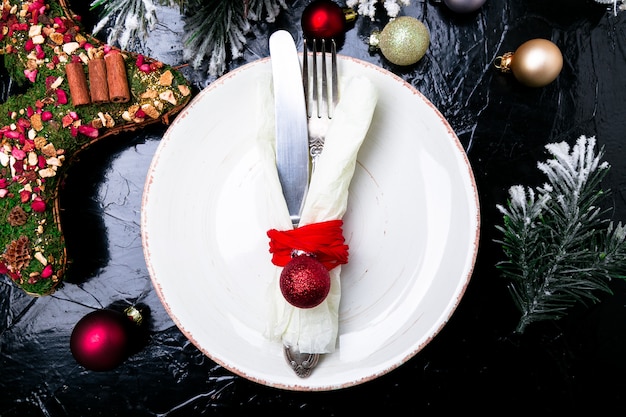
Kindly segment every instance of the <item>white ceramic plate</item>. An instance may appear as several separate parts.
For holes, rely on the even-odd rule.
[[[149,273],[161,301],[180,330],[208,357],[235,373],[259,383],[288,390],[332,390],[360,384],[392,371],[419,352],[444,326],[459,303],[470,280],[478,248],[480,215],[474,177],[461,143],[445,119],[423,95],[395,75],[370,64],[341,55],[338,70],[345,75],[366,74],[379,89],[379,100],[368,135],[361,148],[344,219],[344,234],[351,250],[349,263],[342,268],[342,295],[337,352],[325,355],[310,377],[301,379],[286,365],[281,345],[264,338],[267,287],[273,277],[265,226],[267,214],[257,202],[262,170],[255,152],[256,82],[272,69],[268,58],[238,68],[206,87],[176,119],[163,137],[149,170],[142,203],[142,240]]]

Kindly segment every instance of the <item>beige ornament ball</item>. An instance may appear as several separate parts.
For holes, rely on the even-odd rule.
[[[403,66],[413,65],[423,58],[430,44],[430,35],[428,30],[422,22],[415,18],[408,16],[401,16],[391,21],[384,27],[382,31],[373,33],[370,41],[370,45],[378,47],[385,58],[392,63],[396,65]]]
[[[496,67],[503,72],[512,72],[516,79],[523,84],[532,87],[542,87],[548,85],[557,78],[561,71],[563,66],[563,57],[561,51],[555,44],[548,40],[539,38],[530,40],[524,43],[514,52],[508,52],[497,58]]]

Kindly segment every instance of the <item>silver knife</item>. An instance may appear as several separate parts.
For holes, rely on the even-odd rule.
[[[309,182],[309,151],[306,107],[300,63],[294,41],[290,33],[284,30],[280,30],[273,33],[269,39],[269,45],[273,76],[273,81],[275,109],[276,143],[276,161],[279,179],[293,225],[297,228],[300,218],[301,211]]]

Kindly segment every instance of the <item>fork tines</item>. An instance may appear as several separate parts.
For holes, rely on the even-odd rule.
[[[324,117],[332,118],[334,109],[338,101],[338,87],[337,70],[336,43],[334,39],[328,41],[324,39],[313,39],[312,44],[312,77],[309,73],[308,53],[307,40],[304,38],[303,75],[305,94],[307,101],[307,113],[308,117],[315,116],[319,118]],[[327,55],[330,51],[330,75],[328,73]],[[318,65],[318,55],[321,55],[321,65]],[[331,48],[327,52],[327,42]],[[321,76],[317,73],[321,71]]]

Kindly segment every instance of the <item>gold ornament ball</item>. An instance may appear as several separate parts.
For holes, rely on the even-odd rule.
[[[378,46],[385,58],[395,65],[404,66],[415,64],[425,55],[430,43],[430,37],[429,32],[425,25],[415,18],[407,16],[403,16],[390,21],[383,29],[379,36],[379,41]]]
[[[510,69],[517,80],[526,85],[533,87],[542,87],[550,83],[556,79],[562,69],[563,63],[563,58],[560,50],[553,42],[543,39],[533,39],[524,43],[516,50],[511,59],[510,65]]]

